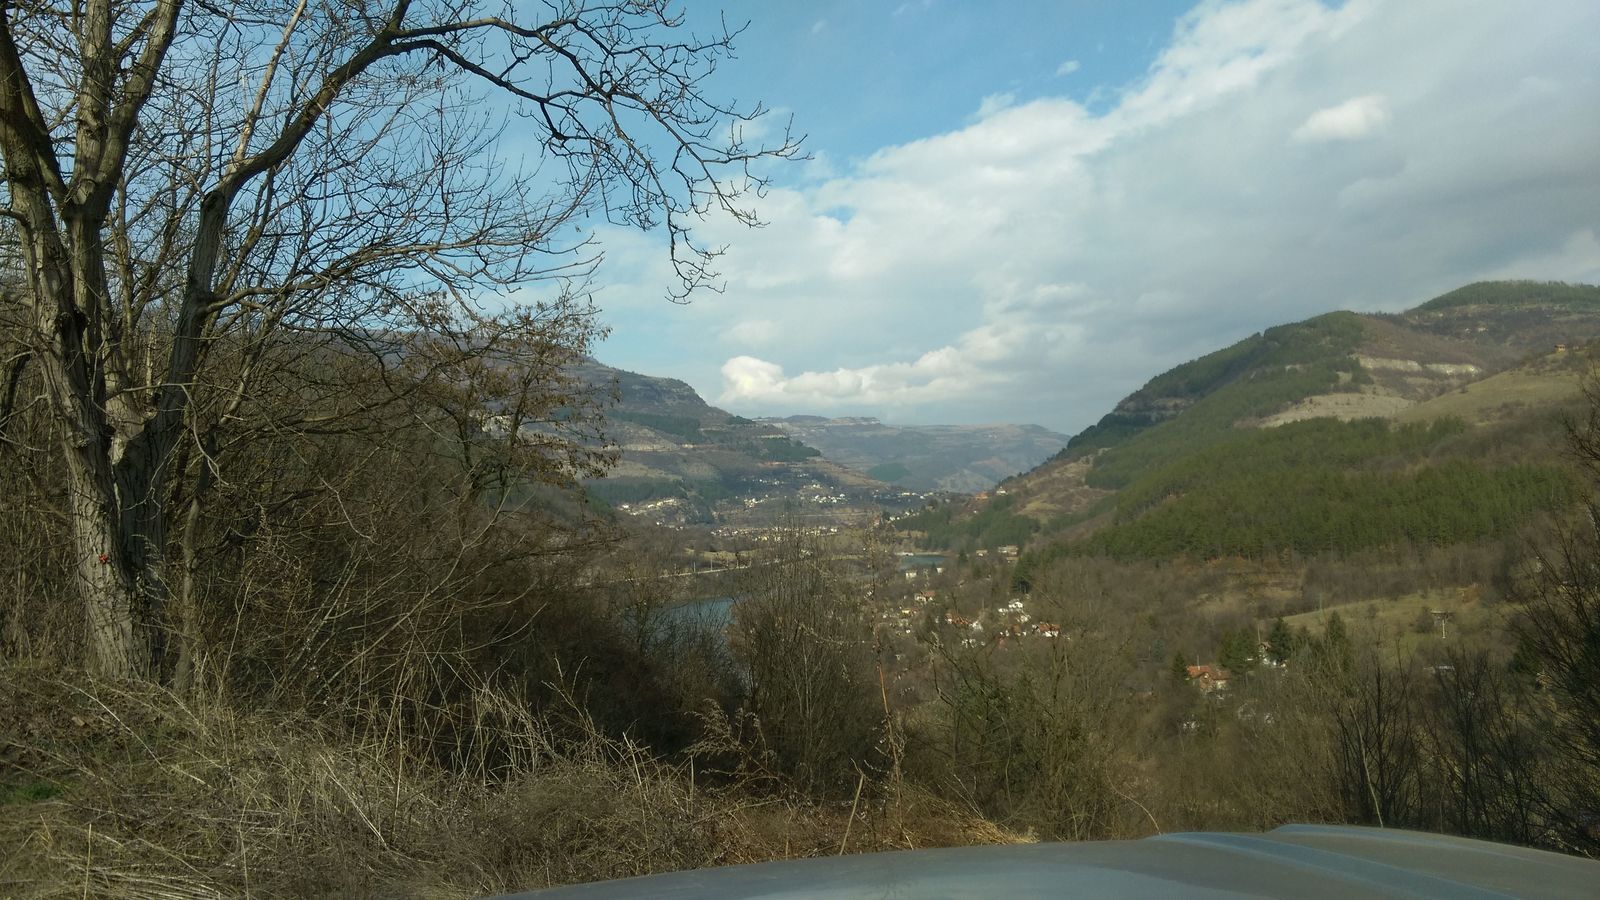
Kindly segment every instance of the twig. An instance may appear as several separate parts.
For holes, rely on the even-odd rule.
[[[843,855],[854,823],[861,794],[865,779],[865,773],[859,773],[858,784],[852,806],[849,820],[837,855]]]

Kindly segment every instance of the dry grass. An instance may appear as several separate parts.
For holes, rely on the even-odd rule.
[[[1505,639],[1505,614],[1501,609],[1484,601],[1481,588],[1470,587],[1422,592],[1401,597],[1361,600],[1327,607],[1324,611],[1313,611],[1286,617],[1285,621],[1292,628],[1303,627],[1316,636],[1324,632],[1329,614],[1337,611],[1347,627],[1370,639],[1409,652],[1440,650],[1447,644],[1440,639],[1437,629],[1419,630],[1418,624],[1432,610],[1447,612],[1450,616],[1446,629],[1447,639]],[[1271,622],[1262,622],[1262,628],[1270,626]]]
[[[1458,390],[1447,392],[1399,412],[1393,417],[1399,422],[1425,422],[1447,417],[1459,418],[1471,425],[1483,425],[1506,421],[1529,410],[1546,408],[1557,410],[1580,399],[1581,370],[1547,359],[1543,359],[1469,384]]]
[[[155,900],[250,896],[347,896],[458,897],[706,866],[848,852],[1017,840],[973,814],[903,785],[869,785],[852,804],[815,805],[782,795],[759,796],[734,786],[698,787],[687,765],[668,764],[629,742],[604,738],[574,707],[551,719],[537,719],[502,695],[482,693],[477,728],[492,729],[504,752],[469,771],[445,771],[399,746],[357,741],[328,724],[285,714],[238,715],[214,704],[184,701],[160,689],[71,681],[13,666],[0,673],[10,685],[0,700],[0,896],[23,898],[109,896]]]

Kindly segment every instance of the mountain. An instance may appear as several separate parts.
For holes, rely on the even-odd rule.
[[[1581,376],[1595,363],[1587,344],[1600,338],[1600,287],[1536,282],[1487,282],[1465,286],[1400,314],[1331,313],[1267,330],[1155,376],[1040,467],[1003,483],[1010,533],[1027,524],[1036,545],[1053,544],[1126,557],[1250,555],[1480,539],[1506,533],[1570,497],[1564,477],[1555,474],[1560,413],[1577,401]],[[929,514],[905,524],[959,543],[991,509]]]
[[[606,477],[586,484],[589,494],[626,514],[668,524],[709,524],[750,525],[769,522],[789,512],[845,522],[867,516],[876,504],[898,496],[889,486],[823,457],[821,453],[775,426],[739,417],[708,404],[684,381],[632,373],[586,359],[574,372],[593,389],[611,393],[616,402],[606,410],[606,433],[621,453],[617,464]]]
[[[918,491],[978,492],[990,489],[1001,480],[1036,466],[1066,446],[1067,437],[1035,425],[917,426],[892,426],[870,417],[826,418],[814,416],[760,419],[817,449],[827,458],[885,482]]]

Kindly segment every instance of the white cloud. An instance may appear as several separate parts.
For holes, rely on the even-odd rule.
[[[782,326],[770,319],[756,319],[737,322],[723,331],[721,337],[728,343],[747,346],[765,346],[775,343],[782,335]]]
[[[784,381],[784,374],[781,366],[749,356],[738,356],[725,361],[721,370],[724,382],[724,397],[739,399],[769,398],[774,392],[779,392]]]
[[[1022,102],[995,93],[964,127],[797,174],[760,203],[769,227],[752,232],[712,219],[700,237],[730,250],[720,262],[728,290],[672,311],[673,333],[659,338],[707,349],[673,371],[742,413],[892,412],[904,421],[1034,421],[1068,430],[1086,426],[1155,372],[1265,327],[1335,308],[1400,309],[1473,279],[1501,274],[1581,280],[1600,279],[1600,171],[1592,163],[1600,138],[1600,85],[1573,41],[1600,31],[1600,8],[1587,0],[1551,0],[1534,16],[1510,0],[1462,4],[1447,0],[1350,0],[1335,8],[1310,0],[1207,1],[1183,19],[1145,77],[1123,88],[1103,112],[1054,96]],[[634,245],[609,245],[612,283],[596,299],[628,316],[660,297],[659,269],[633,271]]]
[[[1551,272],[1561,273],[1565,280],[1587,283],[1600,283],[1600,239],[1595,228],[1585,228],[1572,233],[1559,247],[1535,250],[1486,273],[1484,277],[1496,279],[1537,279],[1550,277]]]
[[[1310,143],[1332,141],[1354,140],[1368,137],[1383,129],[1389,121],[1389,112],[1386,100],[1382,95],[1368,95],[1353,98],[1337,105],[1321,109],[1313,113],[1294,131],[1292,138],[1297,141]]]
[[[1069,59],[1062,62],[1057,68],[1055,72],[1056,76],[1064,76],[1072,74],[1078,71],[1081,67],[1081,63],[1075,59]]]
[[[829,371],[809,371],[789,377],[780,365],[750,356],[738,356],[727,361],[722,368],[723,391],[718,401],[732,405],[752,404],[827,410],[846,404],[870,403],[884,407],[896,408],[935,401],[954,392],[969,390],[994,381],[975,363],[984,356],[982,333],[965,337],[966,350],[946,346],[923,354],[913,362],[876,364],[858,368],[840,368]]]
[[[1006,92],[987,95],[981,99],[975,118],[984,119],[1015,105],[1016,99],[1014,94]]]

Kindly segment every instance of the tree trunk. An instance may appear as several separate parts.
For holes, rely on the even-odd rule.
[[[111,435],[101,412],[61,396],[52,384],[52,399],[60,406],[77,407],[60,434],[67,463],[67,503],[77,564],[75,574],[86,615],[86,663],[92,671],[108,677],[145,679],[162,676],[165,643],[163,557],[165,532],[160,467],[137,443],[114,465],[111,456]],[[52,382],[66,374],[53,358],[46,367]]]
[[[85,663],[95,674],[122,679],[145,679],[161,677],[164,637],[163,614],[164,582],[160,576],[164,537],[163,481],[157,443],[132,413],[130,395],[113,396],[107,385],[107,337],[90,326],[94,318],[82,312],[100,300],[87,294],[104,290],[103,276],[96,279],[98,260],[91,247],[73,246],[70,266],[65,246],[41,242],[30,261],[30,289],[35,293],[36,327],[47,343],[38,359],[57,422],[67,476],[66,502],[76,560],[75,578],[85,614]]]
[[[76,460],[70,467],[69,508],[75,552],[77,587],[86,609],[85,661],[92,672],[114,678],[147,678],[151,665],[149,649],[142,645],[134,614],[138,604],[136,577],[127,563],[117,510],[106,480]]]

